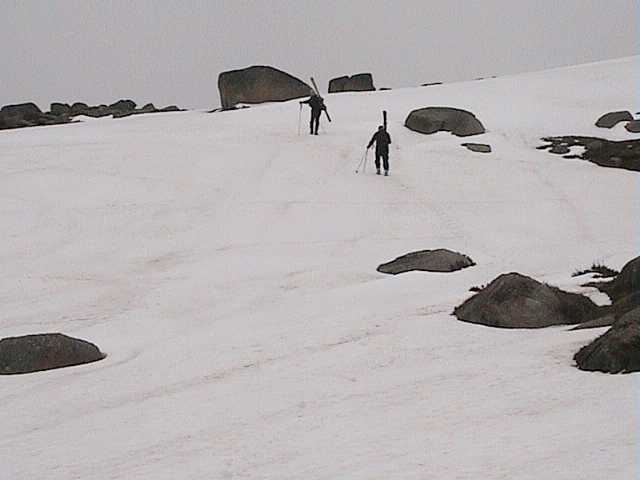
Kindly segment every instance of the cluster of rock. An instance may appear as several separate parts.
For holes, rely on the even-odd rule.
[[[222,72],[218,78],[218,86],[222,108],[224,110],[232,109],[238,104],[254,104],[268,102],[284,101],[309,96],[314,93],[313,89],[307,84],[287,73],[269,66],[252,66],[244,69]]]
[[[640,120],[635,120],[632,114],[628,111],[617,111],[613,112],[609,112],[600,117],[596,122],[597,127],[610,129],[622,122],[626,122],[625,129],[631,133],[640,133]]]
[[[394,275],[407,272],[414,271],[443,272],[452,272],[476,265],[472,259],[466,255],[446,249],[437,249],[435,250],[423,250],[409,253],[399,257],[389,262],[379,265],[377,269],[378,272]]]
[[[582,295],[563,291],[518,273],[502,274],[455,309],[453,314],[461,321],[501,328],[541,328],[556,325],[579,325],[572,330],[579,329],[612,326],[607,332],[578,351],[573,358],[581,370],[615,373],[640,371],[640,273],[640,256],[628,263],[613,280],[589,284],[597,287],[611,298],[613,304],[606,306],[597,306],[588,298]]]
[[[170,106],[158,109],[151,102],[138,109],[136,103],[131,100],[120,100],[112,104],[108,105],[90,106],[81,102],[71,104],[55,102],[51,104],[50,111],[44,112],[33,102],[3,106],[0,110],[0,129],[7,129],[49,125],[64,124],[72,122],[74,117],[82,115],[95,118],[110,116],[114,118],[120,118],[136,114],[181,111],[177,106]]]
[[[603,167],[620,168],[635,171],[640,171],[640,140],[613,141],[595,137],[575,136],[562,136],[558,137],[546,137],[541,140],[547,143],[536,148],[543,150],[547,150],[551,153],[564,156],[564,158],[574,158],[586,160]],[[580,154],[570,154],[572,147],[584,147],[584,152]]]
[[[331,79],[328,86],[328,93],[348,92],[371,91],[375,91],[376,89],[373,83],[373,76],[369,73],[361,73],[350,76],[344,76]]]
[[[100,351],[98,347],[91,343],[83,340],[74,338],[58,333],[2,338],[0,342],[0,374],[4,375],[28,373],[89,363],[104,359],[106,355]]]
[[[411,111],[405,121],[405,126],[411,130],[421,133],[427,134],[431,134],[442,131],[446,131],[460,137],[472,136],[482,134],[486,131],[483,125],[476,117],[473,113],[460,109],[448,107],[427,107]]]

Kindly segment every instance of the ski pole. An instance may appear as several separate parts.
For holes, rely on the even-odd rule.
[[[365,154],[363,154],[359,162],[355,171],[356,174],[359,173],[360,168],[363,164],[365,160],[366,152],[365,150]]]
[[[298,136],[300,136],[301,132],[301,120],[302,104],[300,104],[299,114],[298,121]]]
[[[368,153],[369,149],[367,148],[365,152],[365,159],[363,169],[363,173],[367,172],[366,171],[366,166],[368,158]]]

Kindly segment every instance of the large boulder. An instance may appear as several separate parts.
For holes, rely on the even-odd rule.
[[[94,344],[58,333],[3,338],[0,342],[0,374],[14,374],[27,373],[82,364],[98,361],[106,357]]]
[[[229,109],[239,103],[248,103],[252,104],[276,101],[283,101],[312,95],[314,91],[310,86],[289,74],[269,66],[252,66],[245,69],[224,72],[219,75],[218,84],[222,108]]]
[[[475,265],[472,259],[463,254],[445,249],[439,249],[435,250],[425,250],[413,252],[407,254],[399,257],[387,263],[382,264],[377,268],[377,272],[395,275],[401,273],[412,271],[445,272],[452,272]]]
[[[481,122],[477,119],[473,113],[461,109],[446,107],[428,107],[411,111],[405,122],[405,126],[414,131],[427,134],[432,134],[441,131],[447,131],[457,136],[463,137],[481,134],[485,133],[485,129]]]
[[[7,118],[19,119],[31,122],[37,122],[40,117],[43,113],[37,105],[31,102],[4,106],[0,109],[0,117]]]
[[[605,114],[598,119],[595,125],[602,128],[606,128],[610,129],[619,123],[625,121],[629,121],[633,120],[632,114],[628,111],[618,111],[614,112],[610,112]]]
[[[462,321],[495,327],[510,328],[539,328],[557,325],[578,324],[592,319],[598,316],[598,307],[589,299],[581,295],[567,292],[539,282],[529,277],[516,273],[507,273],[499,276],[479,292],[454,310],[454,315]]]
[[[574,356],[578,368],[588,371],[599,371],[609,373],[624,373],[640,371],[640,308],[636,308],[615,322],[609,330],[591,343],[580,349]]]
[[[372,75],[369,73],[361,73],[356,75],[339,77],[330,80],[328,90],[329,93],[345,92],[370,91],[375,91]]]

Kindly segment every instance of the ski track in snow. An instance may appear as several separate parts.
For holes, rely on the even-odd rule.
[[[604,168],[535,150],[541,136],[569,134],[635,138],[618,128],[608,132],[592,125],[603,112],[619,109],[634,110],[635,58],[488,80],[382,92],[329,95],[326,102],[334,119],[319,136],[296,135],[297,101],[221,113],[183,112],[0,132],[0,218],[3,223],[0,337],[56,330],[95,342],[109,356],[99,363],[28,375],[1,377],[0,478],[13,479],[328,479],[619,479],[637,477],[637,375],[613,376],[581,372],[573,367],[572,355],[604,330],[568,331],[563,327],[532,331],[501,330],[457,322],[450,312],[470,295],[470,286],[486,284],[499,274],[516,270],[573,291],[595,295],[570,274],[600,260],[617,269],[637,253],[637,173]],[[489,130],[473,140],[493,145],[492,155],[473,154],[459,145],[465,141],[447,134],[421,136],[402,127],[408,111],[431,104],[472,110]],[[451,274],[410,273],[397,276],[377,274],[376,266],[411,250],[448,247],[472,256],[478,266]],[[354,173],[384,108],[389,112],[391,177],[376,177],[370,150],[366,173]]]

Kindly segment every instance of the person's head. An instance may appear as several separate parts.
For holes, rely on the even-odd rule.
[[[382,125],[381,124],[378,128],[379,132],[380,131],[384,130],[384,126]]]

